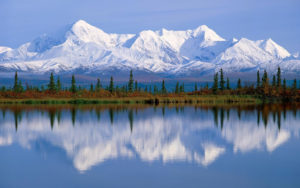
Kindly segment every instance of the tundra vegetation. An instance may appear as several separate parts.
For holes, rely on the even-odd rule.
[[[53,73],[50,74],[49,82],[47,86],[34,87],[27,84],[23,85],[16,71],[13,86],[9,88],[2,86],[0,93],[0,103],[63,103],[87,103],[91,104],[96,103],[182,103],[265,103],[276,102],[280,103],[293,102],[300,102],[300,91],[296,78],[288,87],[286,79],[281,77],[281,71],[279,66],[276,74],[270,78],[266,69],[262,74],[257,70],[257,80],[255,84],[250,85],[242,84],[242,80],[238,79],[235,87],[231,87],[230,78],[225,77],[222,68],[214,74],[213,83],[211,87],[207,85],[199,88],[196,82],[193,91],[185,91],[184,83],[177,82],[173,90],[167,90],[165,80],[162,80],[161,87],[154,85],[145,85],[144,83],[142,88],[138,80],[134,80],[133,73],[134,72],[130,71],[128,83],[121,85],[114,84],[114,79],[111,75],[108,85],[104,87],[99,78],[95,83],[91,83],[89,89],[76,84],[76,80],[75,75],[72,75],[70,87],[63,87],[59,77],[55,77]]]

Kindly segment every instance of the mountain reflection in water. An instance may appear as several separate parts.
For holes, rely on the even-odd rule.
[[[149,162],[160,159],[163,163],[174,162],[187,162],[207,166],[214,162],[226,152],[236,153],[240,152],[244,153],[255,150],[271,152],[286,142],[292,137],[298,137],[300,128],[300,117],[298,107],[287,105],[231,106],[210,107],[200,106],[125,106],[121,105],[107,106],[96,105],[72,106],[16,106],[9,105],[0,107],[0,146],[16,144],[30,150],[38,143],[46,143],[65,152],[68,160],[71,160],[76,169],[83,172],[98,164],[110,159],[124,158],[133,159]]]

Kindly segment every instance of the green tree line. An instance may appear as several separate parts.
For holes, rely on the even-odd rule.
[[[75,94],[84,90],[92,93],[101,91],[102,90],[107,91],[112,94],[117,92],[126,94],[131,93],[147,93],[153,95],[168,95],[172,94],[179,95],[252,95],[263,98],[285,98],[299,96],[299,89],[296,78],[294,79],[292,85],[287,86],[287,80],[281,76],[281,70],[279,66],[276,75],[269,76],[267,71],[265,69],[262,74],[258,70],[257,73],[256,84],[249,85],[243,84],[241,79],[237,79],[236,87],[232,87],[229,77],[226,78],[222,68],[214,74],[212,86],[210,87],[207,85],[198,87],[199,85],[195,82],[194,90],[189,92],[185,91],[185,83],[176,82],[175,88],[172,90],[168,90],[166,86],[165,80],[162,80],[160,88],[156,85],[143,85],[143,88],[133,77],[133,71],[131,70],[129,74],[129,79],[127,83],[120,86],[115,84],[113,76],[110,77],[109,84],[104,88],[99,77],[95,84],[91,83],[89,89],[77,85],[75,75],[72,75],[70,84],[72,85],[68,88],[63,88],[59,76],[55,80],[53,72],[50,75],[49,82],[45,88],[44,86],[38,87],[33,87],[26,84],[24,86],[18,76],[17,71],[15,74],[13,87],[9,89],[2,87],[1,92],[12,91],[15,93],[20,93],[30,91],[53,93],[58,93],[62,91],[68,91]]]

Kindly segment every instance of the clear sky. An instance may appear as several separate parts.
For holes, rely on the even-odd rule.
[[[207,25],[214,30],[221,36],[228,39],[234,37],[239,38],[244,37],[254,40],[270,38],[284,47],[292,53],[296,52],[300,52],[300,0],[0,0],[0,46],[16,47],[35,38],[44,33],[52,32],[66,25],[82,19],[93,25],[97,26],[106,32],[121,33],[137,33],[142,30],[147,29],[157,30],[163,28],[177,30],[193,29],[200,25]]]

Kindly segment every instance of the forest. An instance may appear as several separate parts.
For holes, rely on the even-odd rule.
[[[134,80],[133,71],[130,71],[128,83],[121,85],[116,85],[112,76],[108,85],[103,86],[99,78],[95,84],[91,83],[89,89],[76,84],[76,79],[73,74],[70,87],[63,87],[59,77],[55,79],[53,73],[50,74],[49,82],[46,86],[33,86],[26,84],[22,84],[22,80],[20,80],[16,71],[13,86],[9,88],[2,86],[0,92],[0,102],[4,103],[21,101],[26,103],[34,102],[34,100],[49,101],[62,103],[64,101],[95,103],[104,102],[118,102],[142,101],[152,103],[164,102],[169,103],[183,102],[187,103],[200,102],[209,102],[218,100],[225,102],[249,102],[251,103],[260,101],[263,102],[300,102],[300,90],[296,79],[293,80],[292,85],[287,86],[287,80],[281,76],[281,70],[278,66],[277,74],[270,77],[266,69],[262,74],[257,70],[257,76],[256,83],[251,85],[242,84],[242,80],[238,79],[235,87],[231,87],[230,79],[226,76],[226,80],[222,68],[214,74],[212,86],[207,85],[199,88],[196,82],[193,91],[186,91],[184,84],[177,82],[175,87],[171,90],[167,90],[165,80],[161,80],[161,86],[153,85],[145,85],[141,87],[137,80]]]

